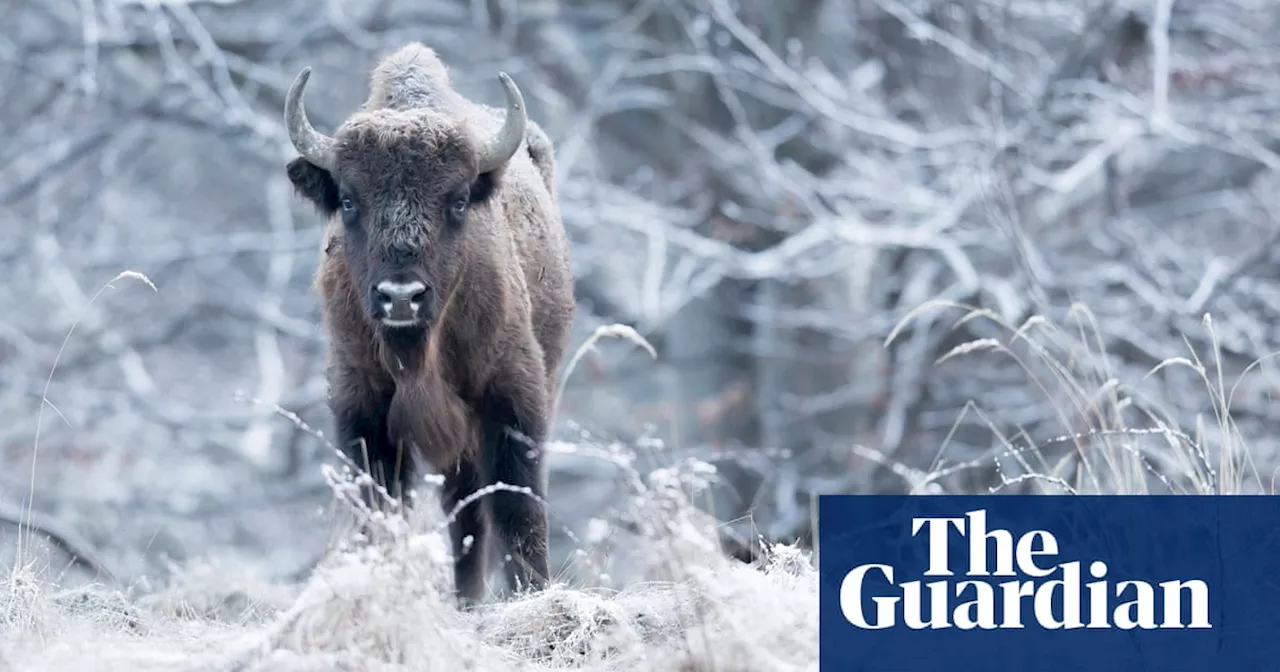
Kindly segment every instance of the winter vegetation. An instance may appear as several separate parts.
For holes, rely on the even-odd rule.
[[[0,670],[816,670],[817,653],[816,496],[834,493],[1271,493],[1280,459],[1279,373],[1270,360],[1280,329],[1280,202],[1280,8],[1263,0],[327,0],[10,0],[0,25],[0,373],[0,558]],[[313,283],[322,222],[292,190],[283,167],[294,156],[281,115],[287,88],[300,69],[311,66],[307,114],[325,132],[363,101],[369,71],[379,57],[413,39],[436,48],[465,96],[500,105],[499,70],[510,74],[556,147],[559,198],[573,245],[578,305],[548,455],[554,587],[536,595],[500,595],[473,611],[455,609],[436,481],[425,480],[411,514],[389,496],[373,511],[361,504],[362,473],[333,449],[324,378],[324,337]],[[377,533],[357,544],[353,521]]]

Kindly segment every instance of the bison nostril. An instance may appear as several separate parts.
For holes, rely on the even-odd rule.
[[[380,300],[385,303],[400,304],[406,303],[415,304],[421,303],[426,294],[427,288],[423,283],[416,281],[404,283],[388,281],[383,281],[378,284],[375,289]]]

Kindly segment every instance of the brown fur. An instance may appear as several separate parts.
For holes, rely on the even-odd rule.
[[[546,134],[530,119],[522,146],[504,167],[478,176],[474,146],[502,125],[504,111],[470,102],[452,90],[446,69],[431,48],[413,42],[385,58],[372,73],[369,99],[337,129],[338,159],[332,174],[298,158],[289,163],[288,174],[298,192],[313,202],[328,221],[316,281],[330,341],[328,372],[331,408],[344,446],[363,438],[379,478],[393,490],[406,490],[423,466],[446,475],[446,508],[479,487],[497,480],[545,495],[539,449],[547,433],[554,376],[566,346],[574,305],[569,252],[556,197],[553,147]],[[520,567],[508,572],[508,579],[538,588],[548,581],[546,515],[539,503],[521,494],[500,491],[486,497],[490,522]],[[370,286],[392,269],[411,268],[431,289],[426,330],[385,330],[370,316]],[[463,599],[478,600],[483,586],[486,521],[478,503],[469,506],[452,528],[457,552],[464,536],[475,538],[470,553],[457,559],[458,588]],[[449,208],[462,197],[470,201],[463,222],[450,220]],[[532,447],[512,438],[507,427],[530,438]],[[354,205],[344,213],[343,197]]]

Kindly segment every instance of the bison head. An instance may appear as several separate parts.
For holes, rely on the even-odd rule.
[[[301,156],[289,163],[288,174],[295,187],[328,217],[341,216],[341,247],[356,291],[372,326],[404,336],[417,332],[425,334],[440,314],[473,250],[495,234],[488,203],[507,163],[518,149],[525,135],[526,115],[522,94],[508,75],[498,73],[506,95],[506,116],[499,129],[496,122],[469,114],[453,114],[436,107],[366,109],[354,114],[331,137],[315,130],[308,119],[302,99],[311,68],[304,68],[286,95],[285,118],[292,143]]]

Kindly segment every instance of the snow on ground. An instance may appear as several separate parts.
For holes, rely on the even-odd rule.
[[[663,469],[634,482],[633,530],[626,545],[641,562],[643,579],[617,589],[573,579],[534,595],[498,596],[475,610],[461,611],[454,606],[443,515],[434,503],[416,508],[410,518],[392,514],[372,515],[373,542],[334,547],[317,568],[298,584],[265,581],[236,566],[191,565],[162,590],[134,595],[92,586],[61,587],[42,581],[31,562],[12,570],[0,593],[0,671],[177,671],[307,672],[325,670],[613,670],[678,672],[684,670],[815,670],[817,666],[817,574],[807,553],[784,545],[768,548],[763,560],[751,566],[728,558],[718,549],[713,522],[690,504],[688,480],[674,469]],[[334,479],[335,492],[349,498],[351,483]]]

